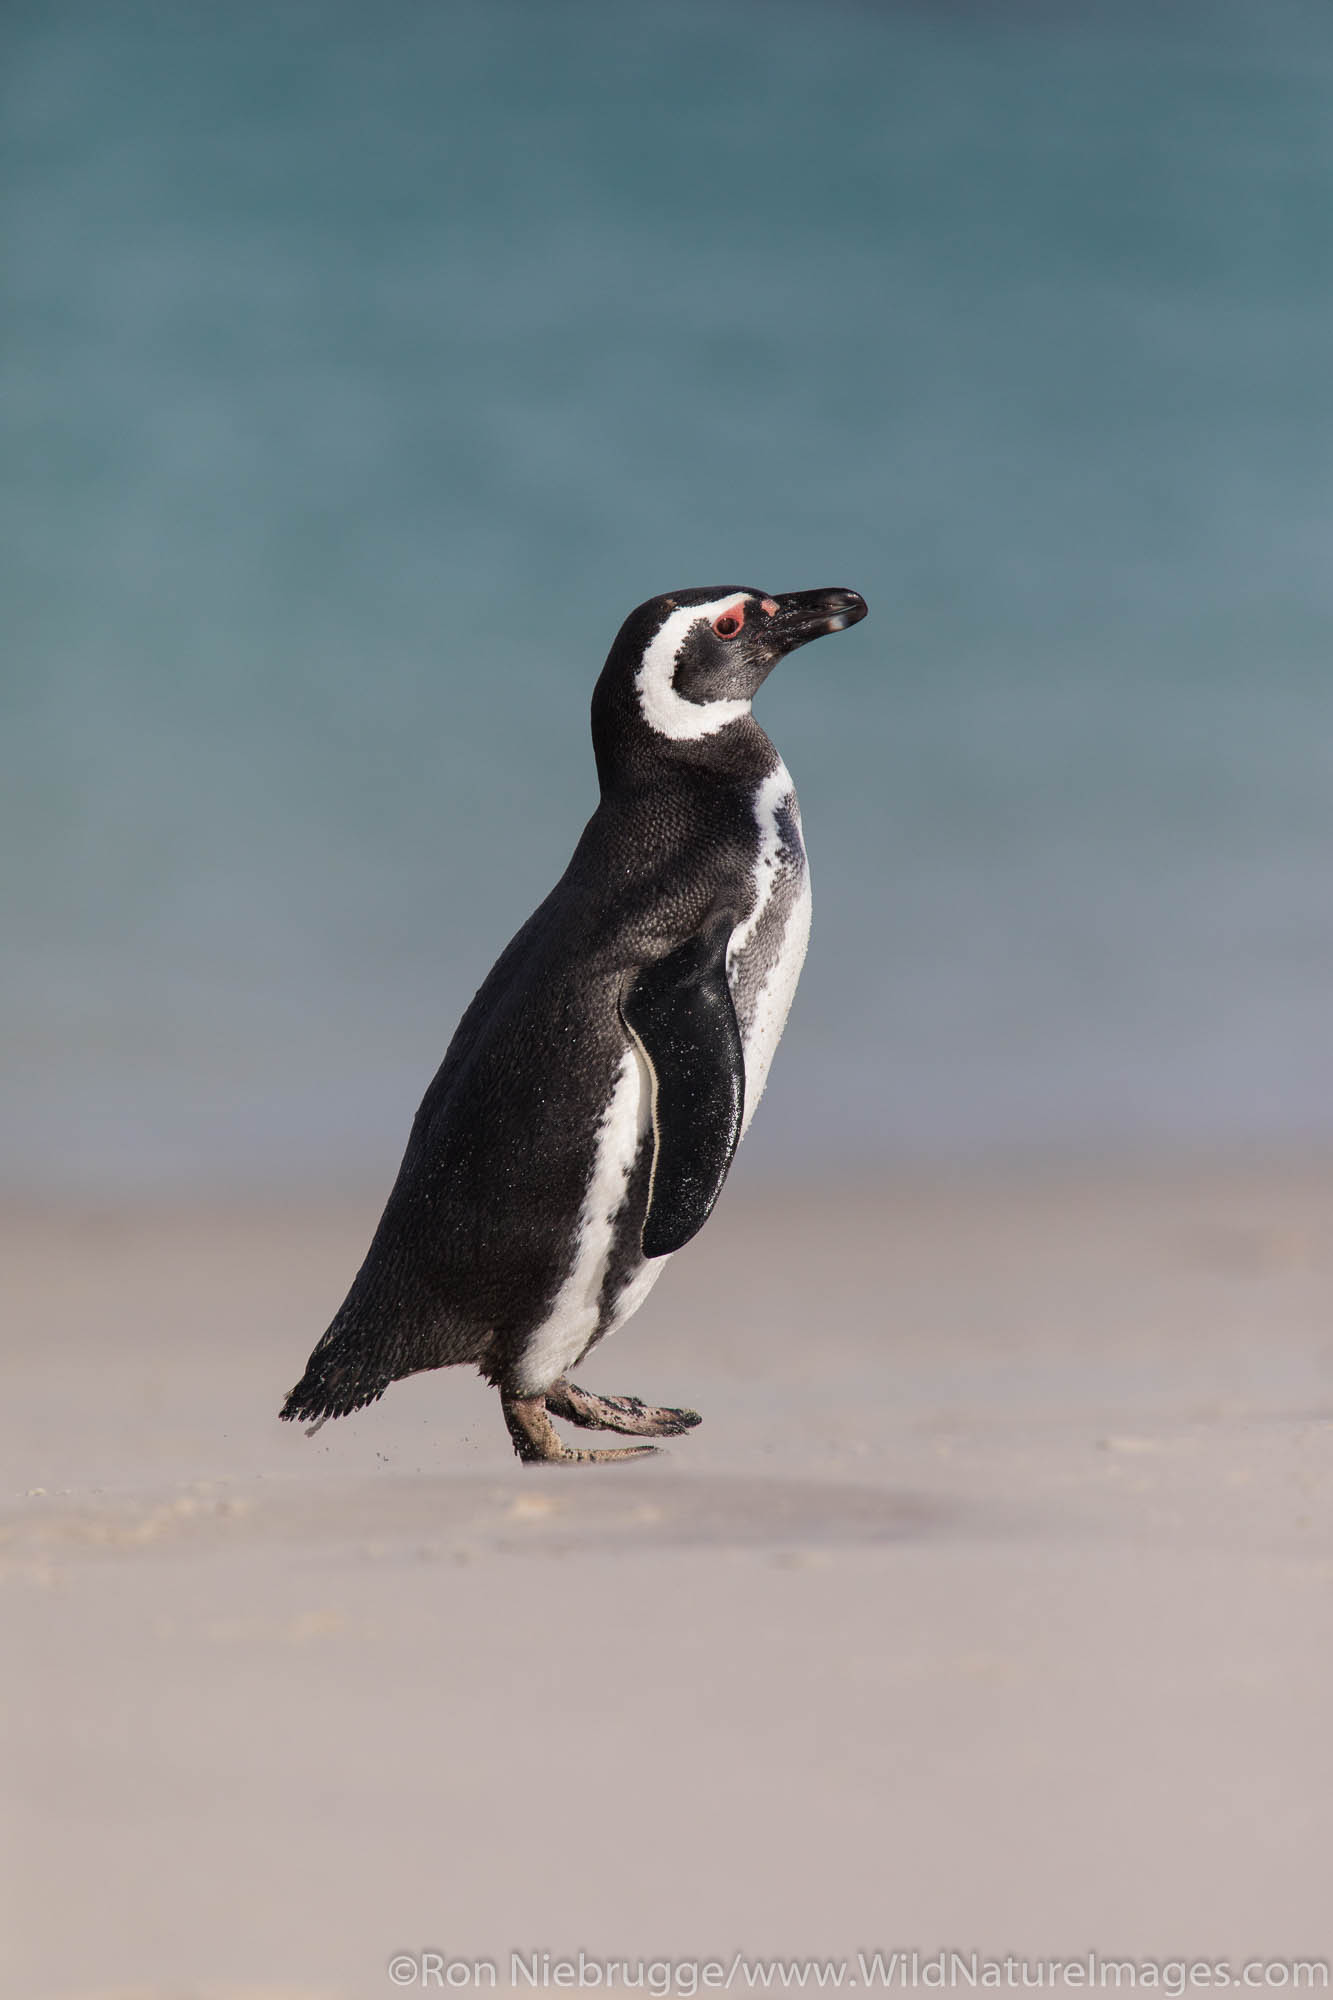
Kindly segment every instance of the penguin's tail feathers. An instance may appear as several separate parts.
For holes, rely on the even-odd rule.
[[[379,1399],[397,1374],[385,1355],[351,1330],[334,1325],[315,1346],[302,1377],[289,1394],[279,1416],[283,1421],[303,1421],[310,1425],[310,1434],[331,1418],[342,1417]]]

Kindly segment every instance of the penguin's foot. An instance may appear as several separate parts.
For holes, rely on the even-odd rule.
[[[585,1391],[561,1377],[545,1393],[545,1403],[551,1413],[581,1428],[597,1429],[638,1436],[673,1436],[682,1434],[702,1422],[699,1414],[687,1409],[647,1406],[637,1397],[606,1397]]]
[[[518,1457],[525,1463],[586,1463],[628,1459],[655,1454],[655,1447],[649,1446],[592,1450],[578,1450],[565,1445],[556,1432],[548,1410],[546,1396],[518,1397],[502,1392],[502,1410]]]

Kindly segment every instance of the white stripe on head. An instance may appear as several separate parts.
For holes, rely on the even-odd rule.
[[[748,602],[749,592],[735,592],[714,601],[680,608],[670,613],[645,650],[635,681],[641,712],[649,726],[664,736],[678,741],[702,739],[751,712],[750,699],[722,699],[704,704],[685,699],[674,687],[674,674],[681,649],[692,627],[699,621],[713,622],[727,610]]]

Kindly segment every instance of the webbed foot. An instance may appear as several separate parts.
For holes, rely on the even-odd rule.
[[[502,1409],[516,1453],[523,1463],[557,1463],[566,1464],[600,1462],[635,1458],[655,1454],[655,1447],[649,1446],[593,1450],[576,1449],[565,1445],[556,1432],[548,1412],[546,1396],[518,1397],[501,1392]]]
[[[687,1409],[648,1406],[635,1396],[609,1397],[586,1391],[560,1377],[545,1393],[546,1406],[551,1413],[577,1426],[639,1436],[673,1436],[682,1434],[702,1422],[699,1414]]]

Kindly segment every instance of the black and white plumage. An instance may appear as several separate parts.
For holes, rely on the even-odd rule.
[[[567,1381],[567,1371],[641,1305],[671,1253],[690,1239],[708,1217],[763,1089],[802,966],[810,924],[810,891],[795,788],[776,750],[751,714],[751,699],[776,662],[798,646],[862,619],[867,607],[856,593],[836,588],[775,597],[735,588],[682,590],[641,605],[623,624],[594,691],[591,724],[602,797],[561,880],[507,947],[466,1012],[415,1119],[403,1162],[364,1264],[281,1414],[318,1423],[375,1401],[392,1381],[428,1368],[471,1362],[497,1387],[521,1459],[617,1458],[631,1452],[572,1452],[556,1436],[550,1416],[639,1436],[674,1434],[699,1421],[692,1412],[648,1409],[634,1399],[597,1397]]]

